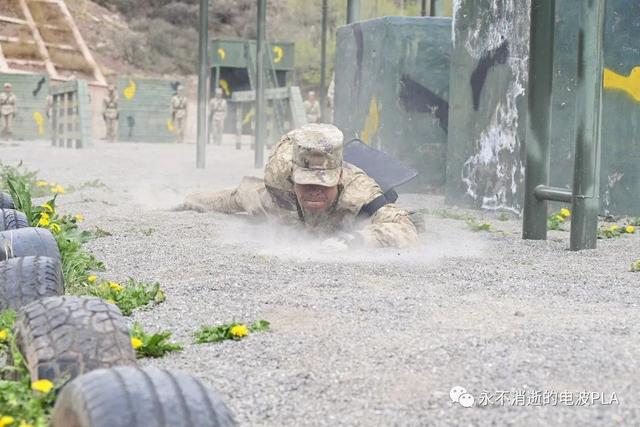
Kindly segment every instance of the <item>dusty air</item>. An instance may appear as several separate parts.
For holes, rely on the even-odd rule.
[[[0,427],[301,426],[638,425],[640,394],[640,230],[640,48],[636,41],[640,3],[620,0],[0,0]]]

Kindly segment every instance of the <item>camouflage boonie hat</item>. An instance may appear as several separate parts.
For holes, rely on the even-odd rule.
[[[343,154],[343,134],[337,127],[327,124],[308,124],[290,133],[293,144],[292,159],[293,163],[292,178],[293,182],[299,184],[312,184],[330,187],[338,184],[342,170]]]

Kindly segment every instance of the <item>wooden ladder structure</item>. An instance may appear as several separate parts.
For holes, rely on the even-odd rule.
[[[0,31],[0,72],[20,72],[20,70],[12,69],[10,64],[36,66],[43,66],[50,77],[54,79],[63,79],[57,70],[65,68],[64,64],[57,64],[52,61],[49,49],[56,49],[80,54],[92,70],[94,80],[99,84],[106,85],[106,80],[83,38],[72,16],[63,0],[16,0],[24,18],[0,16],[0,28],[2,27],[2,23],[15,24],[28,27],[31,33],[32,40],[24,41],[15,37],[3,36]],[[2,42],[9,43],[18,42],[36,45],[40,60],[28,60],[16,58],[8,58],[3,54]],[[29,5],[35,3],[46,3],[57,7],[60,14],[64,19],[57,23],[63,25],[54,25],[47,23],[37,23],[34,19]],[[49,30],[69,32],[73,34],[75,45],[45,42],[39,28],[45,28]]]

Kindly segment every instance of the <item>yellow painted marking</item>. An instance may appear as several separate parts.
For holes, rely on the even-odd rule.
[[[228,82],[224,79],[220,79],[219,81],[219,85],[223,90],[227,97],[230,96],[230,90]]]
[[[362,141],[369,145],[374,134],[376,134],[379,128],[379,111],[377,101],[375,96],[373,96],[370,103],[369,110],[362,133]]]
[[[607,68],[604,71],[604,88],[606,89],[623,91],[629,94],[636,102],[640,102],[640,66],[633,68],[628,76],[621,75]]]
[[[250,123],[253,118],[255,114],[255,109],[253,108],[251,108],[248,112],[243,119],[242,124],[245,125]]]
[[[224,60],[226,56],[226,52],[225,52],[224,48],[218,48],[217,51],[217,53],[220,59],[223,60]]]
[[[129,79],[129,84],[123,91],[123,95],[124,95],[126,99],[130,100],[134,98],[136,94],[137,88],[136,84],[133,80]]]
[[[175,132],[175,128],[173,123],[170,117],[168,120],[167,118],[167,130],[172,133]]]
[[[282,59],[284,56],[284,50],[279,46],[274,46],[272,49],[272,50],[274,54],[274,63],[279,63]]]
[[[44,125],[44,119],[41,113],[37,111],[33,113],[33,118],[38,128],[38,134],[40,135],[44,135],[45,130]]]

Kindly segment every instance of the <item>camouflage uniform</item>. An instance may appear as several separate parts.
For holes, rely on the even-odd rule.
[[[320,119],[321,114],[321,110],[319,102],[315,98],[314,92],[309,92],[309,98],[303,103],[308,124],[309,123],[317,123]]]
[[[0,116],[3,126],[1,134],[10,139],[12,135],[12,125],[16,110],[16,96],[11,92],[12,86],[8,83],[4,83],[4,92],[0,93]]]
[[[313,233],[323,235],[336,235],[352,244],[360,243],[373,247],[405,247],[415,245],[418,240],[416,227],[410,218],[409,213],[393,204],[384,204],[376,209],[368,209],[384,194],[377,183],[362,170],[343,161],[342,133],[332,125],[308,124],[285,135],[273,149],[266,166],[264,180],[252,177],[244,177],[237,189],[218,192],[195,193],[187,197],[185,207],[193,210],[232,213],[246,212],[252,215],[276,217],[287,223],[298,223]],[[328,186],[338,185],[338,196],[333,206],[328,210],[321,223],[309,223],[297,201],[293,188],[293,181],[299,184],[312,184]]]
[[[103,99],[103,118],[105,121],[106,126],[107,134],[106,138],[111,142],[115,142],[117,135],[116,131],[118,116],[119,116],[118,109],[118,96],[114,86],[109,86],[109,91],[107,97]]]
[[[216,89],[215,97],[209,101],[210,117],[210,124],[211,128],[210,133],[211,138],[216,145],[221,145],[224,127],[224,123],[227,113],[227,101],[222,96],[222,89]]]
[[[187,98],[183,94],[183,89],[180,85],[177,90],[175,95],[171,99],[171,109],[172,121],[176,131],[177,137],[177,142],[181,144],[184,140],[184,134],[186,121],[187,111]]]

